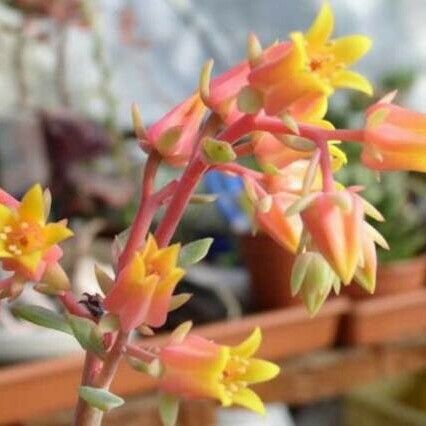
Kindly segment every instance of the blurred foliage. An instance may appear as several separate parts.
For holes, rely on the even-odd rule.
[[[386,239],[391,247],[390,251],[379,249],[379,258],[381,262],[386,262],[413,257],[423,250],[426,244],[426,185],[420,176],[414,173],[400,172],[384,173],[378,174],[363,167],[359,161],[361,145],[353,143],[346,143],[341,146],[348,155],[349,164],[337,174],[337,179],[345,185],[360,185],[364,186],[363,196],[380,210],[387,221],[381,223],[373,222],[374,226]],[[413,71],[408,69],[391,72],[383,76],[378,86],[377,92],[377,100],[393,88],[397,88],[400,100],[410,88],[414,81],[415,75]],[[343,108],[331,109],[328,118],[337,126],[350,127],[350,117],[360,113],[371,103],[371,99],[358,95],[349,95]]]

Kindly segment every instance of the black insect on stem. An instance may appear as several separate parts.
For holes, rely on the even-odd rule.
[[[103,316],[104,312],[103,302],[103,298],[100,294],[96,293],[97,294],[92,295],[86,292],[82,295],[86,297],[86,299],[80,300],[79,303],[85,306],[89,311],[92,315],[92,316],[96,318],[100,318]]]

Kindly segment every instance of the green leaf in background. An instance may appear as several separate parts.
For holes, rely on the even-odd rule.
[[[203,259],[207,254],[211,245],[213,242],[213,238],[205,238],[194,241],[183,246],[180,252],[179,265],[184,268],[196,263]]]
[[[175,426],[177,421],[179,410],[179,399],[172,395],[162,394],[159,399],[159,410],[161,419],[164,426]]]
[[[58,313],[36,305],[27,305],[22,304],[12,307],[12,313],[16,316],[40,326],[48,328],[67,333],[72,335],[73,332],[66,318],[62,315]]]
[[[79,396],[87,402],[90,406],[97,408],[102,411],[108,411],[117,407],[121,406],[124,402],[122,398],[104,389],[91,387],[87,386],[80,386],[79,391]]]
[[[90,320],[86,318],[82,318],[71,314],[67,314],[68,323],[72,330],[72,333],[80,344],[82,348],[93,352],[98,355],[102,357],[104,353],[104,348],[103,344],[102,335],[99,331],[97,324]]]

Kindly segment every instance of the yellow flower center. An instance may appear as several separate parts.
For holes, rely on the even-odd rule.
[[[310,71],[318,73],[322,78],[327,79],[331,78],[334,72],[344,68],[344,64],[337,61],[337,58],[333,54],[329,53],[324,49],[325,51],[316,52],[309,55],[309,62],[308,66]]]
[[[247,387],[248,383],[242,379],[246,372],[249,363],[247,359],[242,358],[238,356],[231,356],[222,374],[221,380],[226,392],[230,398],[241,389]]]
[[[10,254],[18,256],[41,249],[43,244],[43,235],[41,226],[36,223],[30,223],[25,221],[21,222],[17,221],[17,222],[4,226],[0,231],[0,240],[2,240],[5,248]]]

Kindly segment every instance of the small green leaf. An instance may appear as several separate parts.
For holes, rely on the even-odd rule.
[[[182,126],[176,126],[168,129],[163,133],[162,133],[160,137],[156,143],[156,149],[163,155],[167,155],[174,149],[176,145],[179,140],[182,133]]]
[[[96,278],[100,287],[105,295],[110,291],[114,284],[114,279],[113,279],[100,267],[96,264],[95,265],[94,269]]]
[[[203,139],[202,145],[204,156],[206,161],[210,164],[221,164],[233,161],[235,160],[237,156],[229,142],[218,140],[208,137]]]
[[[169,312],[175,311],[181,307],[191,299],[192,295],[191,293],[181,293],[176,295],[172,296],[169,308]]]
[[[175,426],[177,421],[179,410],[179,399],[172,395],[164,394],[159,397],[159,407],[160,415],[163,425],[164,426]]]
[[[238,109],[242,112],[249,114],[255,114],[259,112],[263,107],[263,96],[261,92],[249,86],[244,86],[240,91],[237,97],[237,103]]]
[[[118,245],[119,250],[122,251],[124,248],[126,244],[130,234],[130,228],[131,227],[127,228],[115,236],[115,240],[117,245]]]
[[[196,263],[203,259],[207,254],[211,245],[213,242],[213,238],[205,238],[194,241],[183,246],[180,252],[179,265],[184,268]]]
[[[102,357],[104,352],[104,347],[101,333],[99,332],[97,324],[87,318],[83,318],[69,314],[67,314],[68,322],[70,326],[75,337],[82,347],[82,348],[93,352],[98,355]]]
[[[218,195],[216,194],[203,194],[199,193],[201,194],[195,194],[191,197],[190,202],[192,204],[206,204],[214,202],[218,199]]]
[[[129,357],[128,360],[132,368],[133,368],[137,371],[142,372],[150,376],[155,378],[159,378],[163,371],[163,367],[160,360],[156,358],[149,363],[141,360],[134,357]]]
[[[34,305],[25,305],[21,304],[13,307],[11,312],[16,316],[38,325],[44,327],[57,330],[63,332],[73,335],[72,330],[64,316],[60,314],[42,307]]]
[[[190,331],[193,325],[192,321],[186,321],[181,324],[172,332],[170,336],[170,341],[174,343],[172,344],[177,344],[182,342]]]
[[[120,327],[120,323],[119,318],[115,315],[111,313],[107,313],[109,314],[104,315],[99,322],[97,327],[100,333],[106,333],[115,331],[119,329]]]
[[[123,405],[124,401],[122,398],[104,389],[91,387],[87,386],[80,386],[79,391],[79,396],[87,402],[91,406],[97,408],[102,411],[108,411]]]
[[[312,254],[308,252],[308,253],[299,254],[296,258],[292,268],[290,282],[291,294],[293,297],[298,294],[301,289],[306,276],[307,271],[310,263],[312,259]]]
[[[285,214],[285,216],[289,217],[300,213],[311,205],[319,195],[318,193],[314,192],[303,196],[298,199],[286,209]]]

